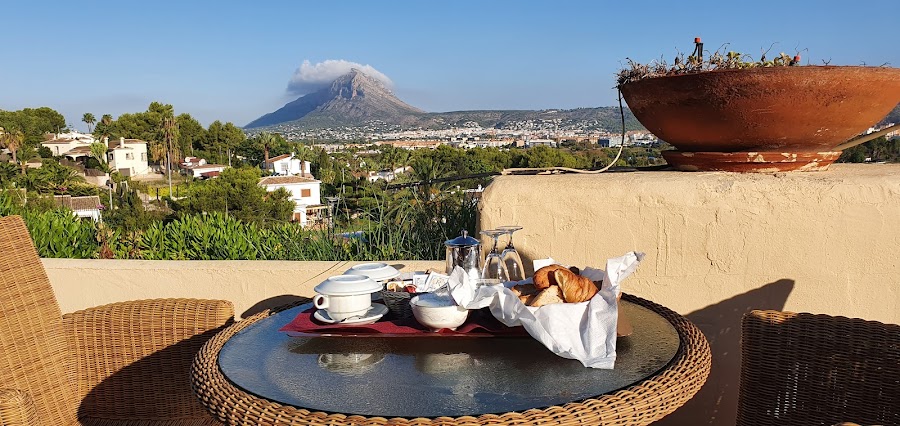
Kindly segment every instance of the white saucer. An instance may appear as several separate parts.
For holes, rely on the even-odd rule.
[[[337,321],[330,318],[326,310],[318,309],[313,315],[314,318],[322,322],[329,324],[335,324],[348,325],[352,324],[359,325],[371,324],[376,322],[388,313],[388,308],[382,304],[373,303],[371,307],[364,315],[357,317],[351,317],[342,321]]]

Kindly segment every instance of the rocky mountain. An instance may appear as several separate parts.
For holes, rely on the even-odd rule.
[[[531,122],[555,123],[561,127],[572,125],[590,128],[618,130],[622,124],[618,107],[581,108],[568,110],[482,110],[428,113],[408,105],[399,99],[379,81],[355,69],[349,73],[336,79],[330,86],[298,98],[274,112],[265,115],[246,125],[244,129],[281,131],[288,130],[308,130],[341,127],[356,127],[371,126],[384,127],[397,126],[411,128],[439,129],[453,127],[463,127],[475,123],[484,128],[507,129],[519,129]],[[643,128],[626,108],[625,114],[627,130],[638,130]]]
[[[424,112],[401,101],[379,81],[354,68],[350,73],[342,76],[333,81],[330,86],[309,94],[302,96],[279,109],[263,116],[246,125],[246,129],[268,126],[288,122],[298,121],[298,125],[307,124],[311,126],[345,125],[360,124],[370,121],[377,120],[399,124],[411,124],[419,121]]]
[[[900,104],[898,104],[879,124],[896,123],[900,123]]]

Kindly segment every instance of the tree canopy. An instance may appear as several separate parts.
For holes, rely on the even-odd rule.
[[[33,149],[43,141],[45,133],[57,133],[66,128],[65,119],[60,113],[48,107],[42,107],[38,108],[27,108],[17,111],[8,111],[0,110],[0,127],[2,127],[8,132],[21,131],[24,137],[23,145],[28,148]]]
[[[258,185],[261,175],[259,169],[248,167],[225,169],[217,178],[208,180],[192,187],[190,194],[178,206],[184,213],[197,214],[216,212],[222,212],[246,222],[260,223],[272,220],[281,221],[289,221],[294,208],[294,203],[290,198],[290,193],[283,189],[273,192],[267,192],[265,188]]]

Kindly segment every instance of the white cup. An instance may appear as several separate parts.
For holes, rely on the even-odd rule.
[[[313,299],[313,303],[316,308],[325,310],[330,318],[336,321],[341,321],[345,319],[365,314],[371,308],[371,297],[369,292],[364,294],[350,295],[341,295],[343,296],[317,294]]]
[[[325,310],[330,318],[335,321],[341,321],[352,317],[364,315],[371,307],[371,294],[382,290],[382,285],[366,276],[360,275],[341,275],[330,277],[314,288],[317,294],[313,299],[314,306],[318,309]]]

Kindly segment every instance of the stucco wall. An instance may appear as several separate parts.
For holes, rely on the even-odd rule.
[[[236,315],[243,317],[269,307],[279,306],[296,300],[298,296],[313,297],[313,288],[329,276],[341,274],[357,262],[228,261],[169,261],[42,259],[62,311],[68,312],[114,302],[141,299],[179,297],[228,300],[234,302]],[[443,269],[443,262],[398,261],[389,263],[401,270]]]
[[[515,244],[528,259],[551,257],[566,264],[603,266],[606,259],[634,249],[647,254],[638,271],[623,284],[624,291],[659,302],[687,316],[704,331],[712,346],[714,360],[711,378],[696,399],[660,423],[734,425],[740,363],[740,317],[749,310],[758,308],[824,313],[900,324],[900,165],[850,165],[838,164],[826,172],[765,174],[653,172],[498,177],[485,191],[480,207],[480,229],[516,223],[525,227],[515,235]]]

